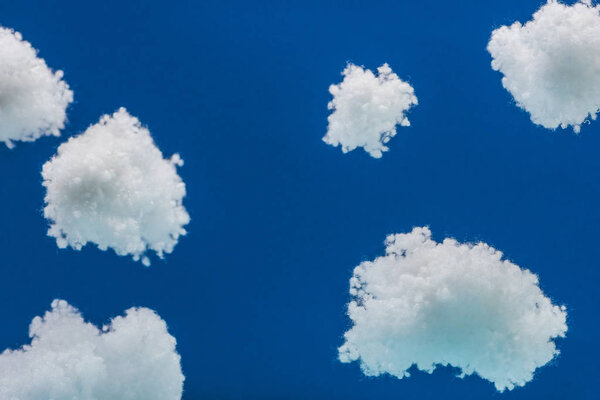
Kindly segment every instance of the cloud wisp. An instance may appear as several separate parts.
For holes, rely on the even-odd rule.
[[[502,84],[513,96],[518,106],[529,113],[533,122],[546,128],[551,129],[572,127],[575,132],[579,132],[582,124],[590,120],[595,120],[600,107],[600,59],[597,55],[600,51],[600,6],[592,6],[591,1],[582,1],[569,6],[554,0],[550,0],[533,15],[533,19],[524,24],[516,22],[510,26],[503,26],[493,32],[488,45],[488,50],[493,58],[492,67],[503,74]]]
[[[54,72],[46,65],[45,61],[37,56],[37,52],[28,41],[23,40],[22,35],[8,28],[0,27],[0,141],[10,148],[14,147],[14,141],[34,141],[43,136],[50,135],[59,136],[66,120],[66,109],[73,100],[73,94],[68,85],[63,81],[63,71]]]
[[[55,238],[60,248],[70,247],[79,250],[88,243],[95,243],[102,251],[111,248],[119,255],[130,255],[136,260],[141,259],[146,266],[150,264],[146,251],[155,251],[160,258],[166,253],[171,253],[180,236],[186,234],[184,227],[191,220],[181,202],[186,193],[185,185],[177,173],[176,167],[184,164],[177,153],[169,159],[164,159],[146,128],[141,125],[139,120],[122,108],[111,116],[105,114],[97,124],[91,126],[81,135],[71,138],[60,146],[56,155],[42,167],[43,183],[46,189],[44,216],[51,222],[48,235]]]
[[[55,300],[50,311],[43,316],[34,318],[29,329],[31,343],[17,350],[5,350],[0,356],[0,398],[8,400],[72,399],[87,400],[181,400],[184,377],[181,370],[180,357],[175,350],[176,340],[168,333],[166,324],[154,311],[144,308],[133,308],[126,311],[126,315],[114,318],[109,324],[100,329],[84,320],[79,312],[63,300]]]
[[[413,87],[400,79],[386,63],[379,68],[377,77],[371,70],[349,63],[342,73],[344,77],[343,82],[329,86],[329,90],[333,97],[327,107],[333,111],[328,118],[328,131],[323,140],[333,146],[341,146],[344,153],[350,152],[360,146],[374,158],[381,158],[384,151],[390,150],[386,145],[392,137],[396,135],[396,125],[409,126],[410,122],[405,114],[410,108],[418,103]]]
[[[492,382],[499,391],[524,385],[533,379],[534,370],[548,363],[559,353],[554,342],[555,338],[564,337],[567,330],[565,307],[553,305],[539,288],[537,276],[502,258],[503,254],[484,243],[462,244],[453,239],[445,239],[442,243],[433,242],[429,228],[415,228],[411,233],[391,235],[386,240],[386,255],[363,263],[356,267],[350,282],[352,299],[348,306],[348,314],[354,325],[344,334],[345,342],[339,349],[339,359],[345,363],[359,361],[363,372],[369,376],[388,374],[401,378],[409,376],[408,370],[414,365],[420,370],[432,373],[438,365],[450,365],[461,369],[461,376],[476,374]]]

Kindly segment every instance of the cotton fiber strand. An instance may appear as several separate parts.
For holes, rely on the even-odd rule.
[[[24,40],[21,34],[10,29],[0,27],[0,141],[5,143],[9,148],[13,148],[15,141],[33,141],[43,136],[50,135],[59,136],[65,124],[67,107],[73,100],[73,94],[68,85],[63,81],[63,71],[54,72],[46,65],[45,61],[37,56],[37,52],[30,43]]]
[[[56,155],[42,167],[43,183],[46,189],[44,216],[51,222],[48,235],[55,238],[59,248],[71,247],[78,250],[88,243],[95,243],[102,251],[110,248],[120,255],[130,255],[136,260],[140,259],[148,266],[150,261],[145,252],[150,250],[156,252],[159,257],[172,252],[180,236],[186,234],[184,227],[191,219],[181,203],[186,192],[185,185],[177,173],[176,167],[184,164],[178,154],[165,160],[145,127],[141,126],[140,121],[122,108],[111,116],[106,115],[80,135],[70,139],[59,147]]]
[[[386,240],[386,255],[360,264],[354,271],[350,284],[351,301],[348,306],[348,314],[354,326],[344,334],[345,342],[339,349],[339,358],[344,363],[359,361],[363,372],[370,377],[388,373],[400,379],[409,376],[408,370],[414,365],[420,370],[432,373],[438,365],[449,365],[461,369],[463,376],[475,374],[493,383],[498,391],[524,385],[533,379],[534,370],[548,363],[559,353],[554,342],[555,338],[564,337],[567,330],[565,307],[554,305],[540,290],[537,276],[502,258],[503,254],[484,243],[462,244],[453,239],[446,239],[441,243],[433,242],[429,228],[415,228],[411,233],[391,235]]]
[[[330,86],[329,92],[334,96],[327,108],[334,111],[328,118],[328,131],[323,140],[333,146],[341,146],[344,153],[348,152],[361,147],[374,158],[382,158],[382,153],[389,150],[386,145],[392,137],[396,136],[396,126],[400,125],[405,127],[411,125],[405,114],[410,108],[418,103],[412,87],[397,76],[386,63],[379,68],[377,77],[372,71],[350,63],[343,72],[344,80],[339,84]]]
[[[504,74],[502,81],[503,85],[513,96],[518,106],[527,111],[534,123],[549,129],[572,127],[575,132],[579,132],[582,124],[590,120],[595,120],[600,106],[600,14],[600,6],[592,6],[590,1],[577,2],[571,6],[550,0],[535,13],[532,20],[524,24],[516,22],[510,26],[503,26],[493,32],[487,48],[493,57],[492,68]]]
[[[180,357],[175,350],[176,340],[168,333],[166,323],[152,310],[145,308],[134,308],[127,310],[126,315],[114,318],[109,324],[100,329],[84,320],[79,312],[62,300],[55,300],[52,304],[52,309],[43,316],[34,318],[29,329],[31,343],[17,350],[5,350],[0,356],[0,399],[8,400],[181,400],[184,377],[181,370]]]

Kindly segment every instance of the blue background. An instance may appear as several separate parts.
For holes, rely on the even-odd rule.
[[[0,252],[4,255],[0,267],[0,348],[16,348],[26,343],[30,319],[45,312],[54,298],[65,298],[94,323],[101,324],[134,305],[155,309],[168,323],[182,356],[186,400],[207,399],[588,399],[597,398],[600,349],[597,333],[600,196],[600,122],[584,126],[579,136],[569,131],[553,132],[534,126],[501,86],[501,75],[491,69],[486,46],[492,29],[517,20],[526,21],[541,4],[541,0],[441,1],[169,1],[36,1],[0,2],[0,23],[23,33],[52,68],[63,69],[77,101],[69,108],[69,123],[61,138],[44,138],[32,144],[18,143],[15,150],[0,149],[0,221]],[[357,364],[340,364],[335,356],[350,322],[345,315],[350,274],[356,264],[383,254],[385,235],[429,224],[437,241],[451,235],[461,241],[484,241],[503,251],[508,259],[539,274],[544,292],[569,310],[569,337],[558,342],[562,353],[524,388],[499,395],[490,383],[476,377],[456,378],[456,370],[442,367],[432,375],[416,372],[410,379],[364,378]],[[146,124],[166,156],[179,151],[186,163],[179,171],[189,190],[184,203],[193,218],[188,233],[164,262],[155,258],[150,268],[88,245],[83,251],[59,250],[46,233],[40,170],[61,142],[123,105]],[[328,86],[341,80],[340,73],[348,60],[372,69],[386,62],[415,88],[420,104],[408,114],[413,126],[400,129],[383,158],[375,160],[359,149],[347,155],[321,141],[327,127]]]

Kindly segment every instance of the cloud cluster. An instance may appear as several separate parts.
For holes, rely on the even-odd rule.
[[[579,132],[581,124],[590,118],[595,119],[600,106],[600,25],[600,6],[592,6],[590,1],[578,2],[571,6],[551,0],[535,13],[532,20],[523,25],[517,22],[510,26],[504,26],[494,31],[488,45],[488,50],[493,57],[492,67],[504,75],[502,82],[504,87],[512,94],[518,105],[529,113],[533,122],[550,129],[573,127],[575,132]]]
[[[142,259],[145,265],[149,265],[149,260],[145,253],[149,250],[155,251],[160,257],[172,251],[180,236],[186,233],[184,226],[191,220],[181,202],[186,193],[185,185],[177,173],[176,167],[184,164],[177,154],[166,160],[151,138],[148,128],[142,127],[138,119],[129,115],[123,107],[111,116],[103,115],[97,124],[90,126],[83,134],[70,139],[59,147],[56,155],[42,167],[43,183],[46,189],[44,216],[51,222],[48,235],[55,238],[60,248],[71,247],[78,250],[89,242],[94,243],[102,250],[112,248],[118,255],[131,255],[136,260]]]
[[[348,305],[348,314],[354,326],[345,333],[345,342],[339,349],[339,357],[342,362],[360,361],[362,370],[366,375],[375,376],[386,373],[401,378],[408,376],[407,370],[414,365],[421,370],[432,373],[437,365],[450,365],[462,369],[462,376],[475,374],[494,383],[498,391],[524,385],[533,378],[534,371],[552,360],[558,353],[553,338],[564,337],[567,330],[565,308],[556,306],[539,289],[537,276],[502,258],[503,254],[484,243],[473,244],[461,244],[451,238],[439,243],[432,241],[429,228],[415,228],[411,233],[392,235],[386,241],[386,255],[360,264],[355,270],[350,282],[353,299]]]
[[[0,398],[6,400],[116,400],[181,400],[184,377],[181,372],[180,357],[175,350],[176,340],[168,333],[166,323],[151,310],[144,308],[133,308],[128,310],[125,316],[115,318],[100,330],[92,324],[85,322],[79,312],[62,300],[55,300],[50,311],[43,317],[35,317],[30,326],[31,344],[16,350],[6,350],[0,356]]]
[[[5,143],[9,148],[14,146],[13,141],[33,141],[45,135],[51,135],[58,136],[63,128],[66,118],[66,108],[73,100],[73,93],[62,79],[63,75],[62,71],[53,72],[41,58],[37,57],[37,52],[29,42],[23,40],[21,34],[0,26],[0,141]]]
[[[378,68],[378,77],[371,71],[349,63],[343,72],[344,80],[339,84],[330,86],[329,91],[334,96],[328,106],[333,112],[328,118],[328,131],[323,140],[327,143],[334,146],[341,145],[344,153],[354,150],[358,147],[363,147],[373,158],[382,158],[382,152],[389,150],[385,145],[396,133],[396,125],[409,126],[410,124],[405,114],[412,106],[418,103],[414,90],[409,84],[399,79],[386,63]]]

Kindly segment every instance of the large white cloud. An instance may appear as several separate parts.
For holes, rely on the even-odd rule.
[[[462,369],[462,376],[475,374],[494,383],[499,391],[523,385],[532,379],[534,371],[554,358],[558,353],[553,339],[564,336],[567,329],[565,308],[556,306],[539,289],[537,276],[502,258],[503,254],[484,243],[473,244],[461,244],[451,238],[439,243],[433,242],[429,228],[415,228],[411,233],[392,235],[386,241],[386,255],[360,264],[354,271],[350,292],[353,298],[348,307],[348,314],[354,325],[345,335],[345,343],[339,348],[339,357],[342,362],[360,361],[362,370],[366,375],[375,376],[386,373],[401,378],[408,376],[407,370],[415,365],[421,370],[432,373],[437,365],[450,365]]]
[[[401,80],[386,63],[378,68],[378,76],[374,75],[372,71],[349,63],[343,72],[344,80],[339,84],[330,86],[329,91],[334,96],[328,106],[333,112],[328,118],[329,123],[327,135],[322,139],[327,143],[334,146],[341,145],[344,154],[362,146],[373,158],[380,158],[388,148],[385,144],[396,134],[396,125],[409,126],[410,124],[405,114],[412,106],[418,104],[412,86]]]
[[[42,317],[36,317],[30,325],[29,334],[32,339],[31,343],[17,350],[6,350],[0,356],[0,399],[8,400],[177,400],[181,398],[184,378],[180,366],[180,357],[175,350],[176,340],[168,333],[166,323],[151,310],[144,308],[133,308],[128,310],[125,316],[117,317],[101,329],[84,321],[79,312],[62,300],[55,300],[52,304],[52,309]]]
[[[90,241],[103,250],[111,247],[118,255],[132,255],[135,260],[141,259],[148,266],[149,260],[145,253],[149,250],[155,251],[160,257],[172,251],[180,236],[186,233],[184,226],[190,221],[182,202],[185,192],[185,185],[177,173],[176,166],[184,164],[177,153],[169,159],[164,159],[146,128],[142,127],[138,119],[130,115],[122,108],[110,116],[105,114],[97,124],[91,126],[82,134],[70,139],[59,147],[56,155],[42,167],[43,183],[47,190],[44,214],[51,224],[48,234],[56,239],[60,248],[71,247],[79,250]]]
[[[13,141],[33,141],[44,135],[51,135],[58,136],[64,127],[66,116],[66,109],[73,99],[73,93],[62,79],[63,75],[62,71],[53,72],[41,58],[37,57],[37,52],[29,42],[23,40],[21,34],[0,26],[0,141],[5,143],[9,147],[13,147]]]
[[[590,119],[595,119],[600,106],[600,24],[600,7],[591,5],[589,1],[579,2],[570,6],[551,0],[535,13],[532,20],[524,24],[517,22],[510,26],[503,26],[492,33],[488,48],[493,58],[492,67],[504,74],[502,81],[503,85],[513,96],[519,106],[529,112],[534,123],[550,129],[573,127],[575,132],[579,132],[581,124]]]

